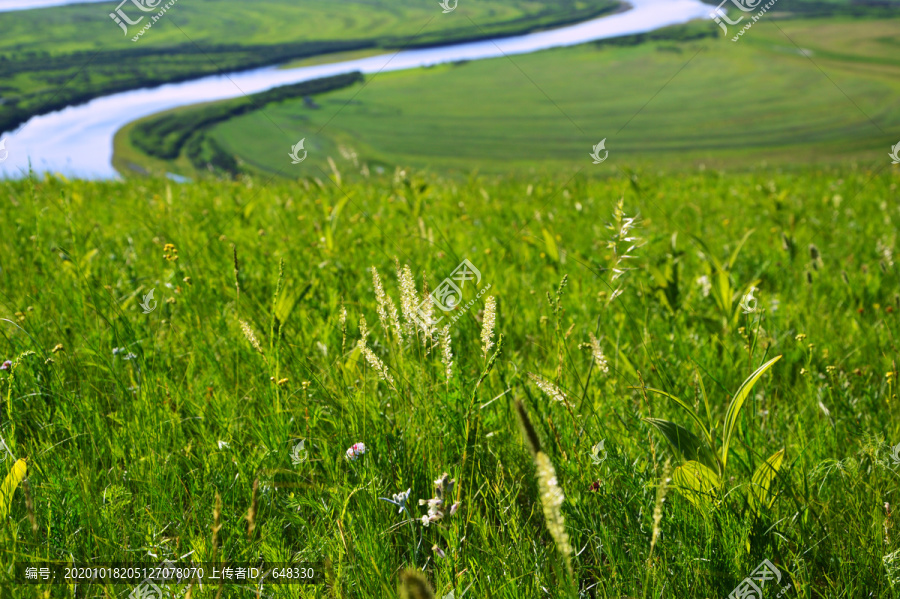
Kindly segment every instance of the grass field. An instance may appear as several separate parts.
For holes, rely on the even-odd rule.
[[[744,168],[766,164],[839,163],[850,160],[881,161],[900,130],[900,106],[890,100],[900,92],[900,60],[896,52],[900,19],[872,20],[844,18],[760,21],[738,44],[717,36],[713,23],[695,24],[656,34],[661,40],[626,39],[526,55],[378,75],[361,84],[316,97],[317,109],[298,99],[274,104],[208,128],[204,134],[237,158],[245,171],[303,177],[327,167],[328,158],[355,151],[360,162],[387,167],[410,165],[442,172],[501,172],[507,169],[550,171],[590,166],[589,150],[604,137],[611,160],[597,169],[711,167]],[[303,137],[310,155],[302,167],[290,166],[286,150]]]
[[[296,59],[342,51],[417,46],[516,33],[583,20],[612,11],[619,5],[611,0],[481,0],[444,15],[437,1],[390,0],[327,2],[320,0],[256,0],[248,3],[235,0],[192,0],[178,2],[135,43],[131,40],[148,19],[130,28],[127,36],[109,16],[116,5],[102,4],[72,5],[32,11],[0,13],[0,89],[0,131],[10,130],[34,114],[46,113],[105,94],[213,74],[287,62]],[[134,21],[140,13],[130,2],[123,10]]]
[[[402,170],[359,182],[264,182],[258,178],[177,185],[158,179],[100,183],[45,179],[3,183],[0,211],[0,360],[11,361],[0,373],[0,432],[12,456],[28,459],[28,479],[13,493],[0,535],[4,565],[33,560],[160,562],[163,558],[307,560],[322,563],[327,585],[265,591],[276,597],[395,597],[403,568],[420,567],[439,597],[579,597],[673,597],[725,597],[766,558],[780,570],[781,583],[766,586],[767,596],[818,598],[898,597],[900,534],[893,529],[899,470],[889,453],[900,440],[896,386],[900,301],[895,260],[900,174],[896,168],[845,168],[784,173],[643,175],[603,180],[474,175],[463,181]],[[396,306],[402,299],[394,262],[409,265],[417,295],[437,287],[465,257],[478,269],[484,294],[450,326],[450,379],[443,348],[402,318],[382,325],[372,265]],[[424,526],[421,519],[443,471],[455,479],[456,513]],[[516,402],[522,402],[543,450],[536,469],[517,419]],[[647,417],[679,423],[680,450],[675,450]],[[126,596],[124,587],[80,586],[77,597]],[[690,444],[686,429],[713,440],[717,457]],[[736,391],[755,369],[778,356],[746,394]],[[382,500],[410,488],[407,514]],[[15,597],[33,597],[51,588],[38,586],[3,591]],[[778,473],[750,480],[770,455]],[[346,459],[346,450],[360,441],[368,450],[356,461]],[[559,506],[546,462],[550,460],[564,500]],[[217,587],[193,587],[192,597],[216,597]],[[485,314],[487,297],[496,298],[495,326]],[[619,198],[634,227],[613,216]],[[696,420],[672,400],[643,386],[683,399]],[[64,585],[43,596],[77,596]],[[726,411],[732,398],[744,399],[743,409]],[[462,290],[466,303],[477,297],[470,285]],[[227,588],[224,596],[254,596]]]

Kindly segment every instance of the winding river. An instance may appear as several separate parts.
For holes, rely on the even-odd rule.
[[[699,18],[707,18],[712,7],[697,0],[630,0],[631,10],[556,29],[512,37],[431,48],[407,50],[329,64],[283,69],[274,66],[103,96],[82,104],[34,117],[14,131],[0,134],[0,140],[4,140],[8,156],[0,165],[0,177],[20,177],[27,173],[30,164],[33,171],[59,173],[72,178],[105,179],[119,178],[112,165],[113,139],[115,132],[128,123],[148,115],[180,106],[230,98],[264,91],[274,87],[355,71],[369,74],[415,68],[463,60],[473,60],[528,53],[556,47],[576,45],[600,39],[645,32]],[[34,0],[35,5],[42,6],[53,0]],[[15,0],[10,4],[26,4],[24,0]]]

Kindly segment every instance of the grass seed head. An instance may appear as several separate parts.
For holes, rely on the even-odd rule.
[[[490,296],[486,299],[482,325],[481,336],[483,354],[486,359],[489,350],[493,347],[493,334],[496,318],[496,301],[494,296]]]
[[[428,581],[418,570],[408,569],[401,574],[399,595],[401,599],[434,599],[435,595]]]
[[[568,405],[568,400],[566,395],[560,389],[550,382],[540,376],[533,373],[528,373],[528,375],[539,388],[552,399],[565,405]]]

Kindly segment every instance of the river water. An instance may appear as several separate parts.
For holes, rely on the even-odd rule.
[[[30,167],[37,172],[56,172],[72,178],[103,179],[119,178],[112,165],[113,137],[120,128],[130,122],[148,115],[180,106],[230,98],[317,78],[356,71],[369,74],[415,68],[450,62],[491,58],[528,53],[551,48],[576,45],[600,39],[645,32],[699,18],[708,18],[712,7],[697,0],[631,0],[632,9],[565,27],[518,36],[431,48],[406,50],[341,62],[288,69],[270,67],[113,94],[32,118],[15,131],[0,134],[9,156],[0,164],[0,177],[22,177]]]
[[[102,2],[110,2],[110,0],[0,0],[0,12],[6,12],[50,7],[71,4],[93,3]]]

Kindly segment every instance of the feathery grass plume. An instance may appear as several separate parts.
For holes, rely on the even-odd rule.
[[[414,330],[417,322],[418,322],[417,313],[419,302],[414,279],[410,267],[405,264],[401,270],[398,262],[397,267],[397,275],[400,287],[401,295],[401,312],[405,320],[405,328],[408,334],[414,334]]]
[[[375,289],[376,299],[378,304],[377,310],[381,323],[387,333],[393,330],[397,337],[398,343],[402,344],[403,340],[403,334],[396,306],[392,298],[385,293],[382,282],[377,270],[373,265],[372,269],[373,275],[373,284]]]
[[[637,225],[637,217],[626,217],[624,211],[624,198],[620,198],[614,210],[613,222],[607,225],[608,229],[614,232],[612,236],[607,242],[607,248],[612,250],[614,255],[613,264],[611,268],[612,274],[610,278],[610,283],[615,281],[626,273],[629,269],[625,264],[626,260],[636,258],[630,252],[644,244],[640,238],[631,234],[632,229]],[[616,287],[607,303],[610,303],[623,292],[623,287]]]
[[[248,540],[252,539],[252,534],[256,526],[256,517],[258,506],[257,492],[258,492],[259,479],[257,478],[253,481],[251,503],[246,518],[248,522],[248,526],[247,530]]]
[[[372,271],[373,283],[377,304],[376,310],[379,317],[380,321],[386,332],[390,331],[387,303],[388,298],[385,292],[376,267],[372,266],[371,269]]]
[[[389,384],[392,388],[396,389],[394,380],[391,375],[386,366],[371,349],[366,346],[364,340],[360,339],[358,342],[358,347],[370,365],[378,374],[380,378]]]
[[[344,305],[343,299],[342,297],[339,317],[339,321],[341,326],[342,340],[341,351],[342,355],[345,351],[346,339],[346,327],[347,311]]]
[[[211,536],[212,556],[211,561],[215,562],[215,560],[217,553],[218,533],[221,528],[220,520],[221,514],[222,503],[220,495],[217,490],[215,497],[215,502],[213,514],[213,523],[211,526]]]
[[[539,494],[547,527],[560,553],[564,558],[570,577],[573,572],[571,561],[573,551],[565,527],[565,521],[561,509],[565,497],[559,486],[554,467],[549,457],[542,450],[539,439],[523,404],[517,400],[516,408],[525,439],[534,459],[538,481]]]
[[[481,338],[484,358],[487,358],[488,353],[494,344],[492,340],[496,317],[496,301],[494,296],[490,296],[486,299],[482,323]]]
[[[428,580],[417,570],[412,569],[408,569],[401,574],[399,594],[400,599],[434,599],[435,595]]]
[[[240,320],[240,325],[243,333],[254,349],[256,349],[259,353],[263,353],[259,342],[256,337],[254,332],[250,326],[246,321]]]
[[[590,333],[590,347],[594,361],[598,369],[605,374],[608,374],[609,370],[607,359],[603,352],[599,341],[593,333]]]
[[[367,344],[367,340],[369,333],[366,320],[364,316],[361,316],[359,322],[360,342],[362,348]]]
[[[573,549],[570,543],[565,527],[565,522],[561,508],[565,498],[563,492],[559,486],[554,468],[548,455],[540,451],[534,456],[539,486],[539,492],[547,527],[556,544],[559,551],[564,558],[569,572],[572,572],[571,558],[573,554]]]
[[[452,371],[453,357],[451,345],[450,325],[445,325],[439,332],[439,342],[442,352],[441,358],[445,368],[446,377],[448,381],[452,378]]]
[[[246,321],[240,320],[240,325],[244,335],[250,343],[253,348],[261,355],[265,356],[261,346],[253,330],[250,326]]]
[[[539,388],[552,399],[565,405],[568,405],[568,400],[566,395],[556,386],[540,376],[529,372],[528,375]]]
[[[671,467],[671,460],[667,459],[663,469],[662,477],[657,487],[657,491],[656,500],[653,513],[653,525],[650,552],[651,556],[660,532],[660,524],[662,517],[662,506],[665,500],[669,482],[671,481],[670,477]]]

